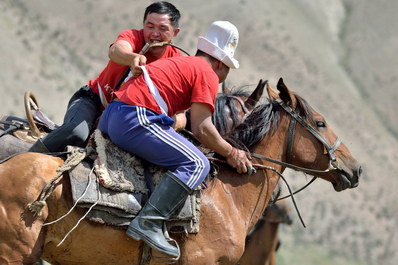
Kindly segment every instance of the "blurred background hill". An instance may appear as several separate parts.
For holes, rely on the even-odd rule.
[[[377,1],[333,0],[316,1],[310,0],[226,0],[212,1],[170,0],[182,13],[181,32],[175,40],[176,44],[193,54],[196,49],[197,36],[205,34],[211,22],[218,20],[229,20],[238,27],[240,34],[239,46],[236,55],[241,65],[240,69],[231,71],[227,81],[228,86],[255,85],[261,77],[267,79],[274,88],[279,77],[283,77],[287,86],[308,100],[312,106],[325,115],[328,121],[363,166],[364,173],[358,188],[338,193],[334,191],[331,185],[323,181],[317,181],[306,190],[295,197],[307,228],[301,226],[296,213],[292,212],[295,221],[292,226],[283,227],[281,249],[278,255],[281,264],[353,264],[395,265],[398,261],[398,198],[397,194],[398,126],[397,90],[398,72],[398,36],[396,28],[398,24],[398,2],[394,0],[381,0]],[[77,89],[98,74],[106,64],[108,47],[121,31],[128,28],[141,28],[143,11],[153,1],[59,0],[25,1],[19,0],[1,0],[0,5],[0,36],[2,51],[0,58],[0,113],[24,117],[23,94],[28,90],[35,94],[44,112],[58,124],[62,122],[68,100]],[[289,172],[289,181],[294,189],[302,186],[308,178],[301,174]]]

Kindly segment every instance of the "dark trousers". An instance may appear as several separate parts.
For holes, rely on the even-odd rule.
[[[176,177],[192,190],[200,185],[209,172],[210,168],[209,160],[201,151],[188,140],[178,133],[171,127],[172,119],[162,114],[158,114],[146,108],[129,105],[119,101],[113,101],[108,105],[101,118],[99,124],[99,129],[103,132],[108,135],[112,142],[123,149],[152,163],[163,167],[167,169]]]
[[[88,86],[84,86],[75,93],[69,101],[67,111],[64,118],[63,124],[43,138],[42,141],[50,152],[57,152],[64,151],[67,145],[70,145],[83,147],[91,133],[93,132],[97,120],[101,114],[101,103],[98,95],[93,92]]]

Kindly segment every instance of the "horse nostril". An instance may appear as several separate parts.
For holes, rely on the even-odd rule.
[[[359,178],[362,173],[362,168],[360,165],[355,172],[353,180],[351,183],[351,187],[354,188],[358,186],[359,184]]]
[[[362,168],[360,165],[359,168],[357,170],[357,177],[359,178],[362,173]]]

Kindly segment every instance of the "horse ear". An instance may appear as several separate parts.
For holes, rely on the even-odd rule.
[[[248,98],[245,102],[245,107],[249,110],[253,110],[255,106],[258,102],[263,94],[265,85],[268,84],[268,80],[262,81],[264,80],[260,79],[258,84],[256,88]]]
[[[226,87],[225,81],[223,82],[222,83],[222,93],[225,94],[231,94],[232,93],[231,89]]]
[[[279,91],[279,96],[282,101],[294,108],[295,108],[296,104],[296,100],[293,92],[290,91],[285,84],[283,80],[283,78],[280,78],[277,84],[277,88]]]
[[[279,99],[279,92],[270,86],[268,82],[266,83],[267,87],[266,87],[268,95],[271,100],[275,101]]]

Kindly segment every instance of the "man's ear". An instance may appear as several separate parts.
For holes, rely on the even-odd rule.
[[[180,31],[180,28],[176,28],[175,30],[174,28],[174,33],[173,37],[176,37]]]

